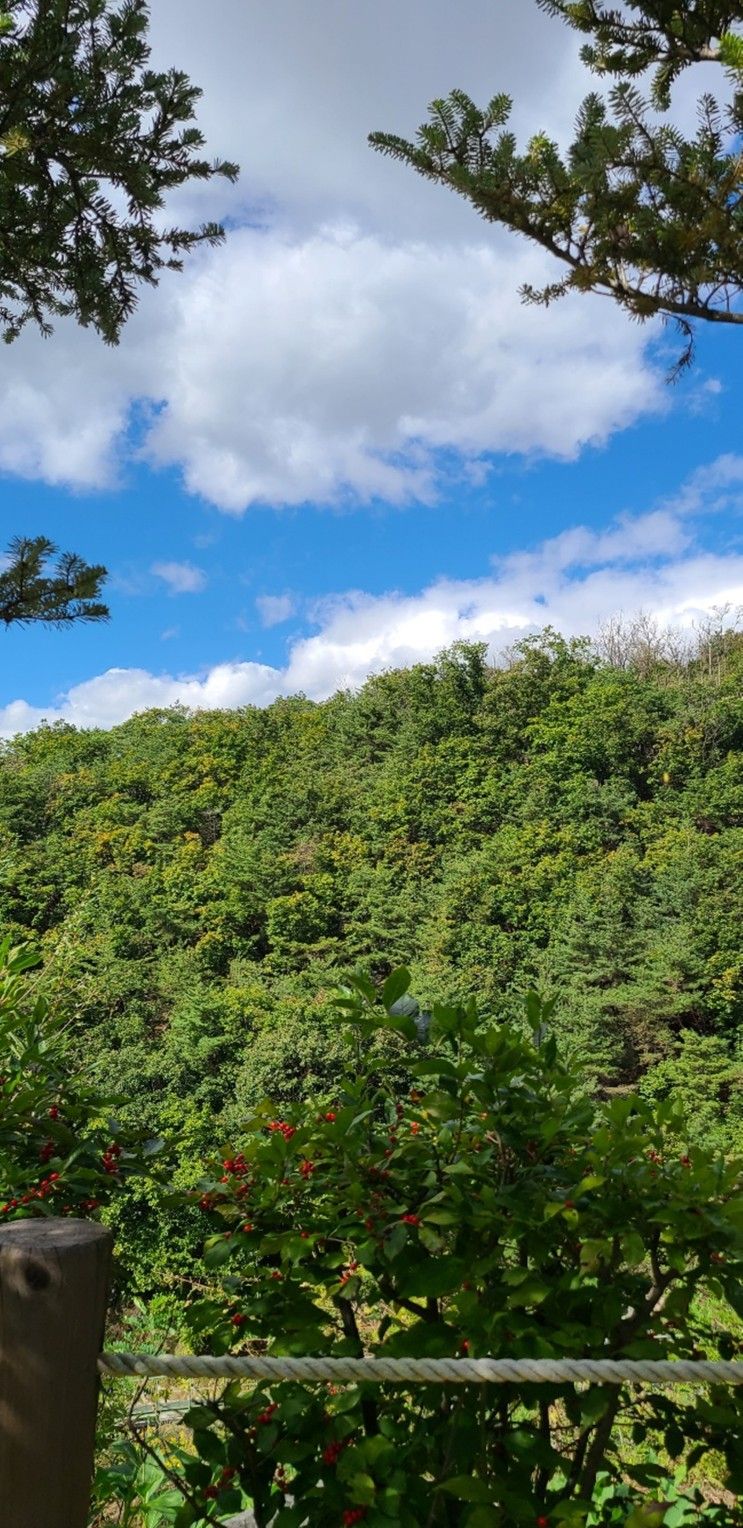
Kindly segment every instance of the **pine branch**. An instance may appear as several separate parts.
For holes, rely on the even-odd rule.
[[[55,545],[46,537],[27,538],[15,537],[7,549],[7,565],[0,573],[0,621],[5,625],[47,624],[57,627],[108,620],[109,608],[98,599],[108,570],[101,565],[89,565],[75,553],[58,554]]]
[[[520,152],[508,125],[512,102],[500,94],[482,111],[461,90],[434,102],[413,143],[391,133],[371,133],[372,146],[467,199],[484,218],[526,237],[568,268],[566,275],[540,289],[523,287],[524,299],[546,305],[573,290],[609,296],[640,322],[657,315],[675,322],[685,344],[675,372],[687,365],[692,355],[695,322],[740,325],[743,321],[743,91],[725,112],[710,94],[700,100],[698,131],[688,140],[672,122],[654,117],[633,78],[639,67],[665,69],[666,85],[674,72],[706,57],[733,72],[743,88],[743,38],[728,29],[743,18],[743,5],[709,4],[681,10],[670,3],[633,3],[620,12],[598,3],[568,4],[562,0],[539,0],[543,9],[597,39],[592,68],[620,76],[606,99],[593,92],[584,100],[577,116],[574,140],[565,154],[541,132]]]

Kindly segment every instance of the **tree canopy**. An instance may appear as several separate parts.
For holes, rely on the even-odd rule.
[[[101,565],[90,565],[75,553],[59,553],[57,547],[47,538],[40,536],[34,538],[16,537],[9,543],[7,565],[0,570],[0,621],[6,625],[40,623],[61,627],[77,622],[108,620],[109,610],[98,598],[107,570]]]
[[[45,955],[33,992],[66,1022],[67,1056],[82,1059],[86,1086],[116,1102],[117,1126],[100,1142],[77,1106],[77,1083],[27,1089],[11,1116],[6,1154],[6,1215],[25,1212],[24,1194],[47,1196],[52,1207],[98,1198],[102,1170],[114,1191],[129,1137],[172,1140],[172,1154],[161,1159],[169,1193],[163,1201],[137,1172],[121,1191],[105,1194],[125,1280],[148,1298],[168,1329],[145,1330],[156,1351],[181,1339],[188,1350],[219,1352],[268,1341],[276,1353],[351,1352],[353,1313],[366,1352],[733,1356],[742,1352],[740,1165],[727,1171],[743,1145],[743,638],[717,628],[686,654],[647,624],[612,623],[598,650],[548,631],[523,642],[500,668],[487,664],[484,647],[461,644],[434,662],[374,677],[357,694],[190,715],[184,708],[147,711],[108,732],[57,723],[0,746],[0,925],[15,946],[34,939]],[[437,1396],[379,1395],[379,1434],[366,1432],[363,1396],[231,1387],[217,1409],[196,1408],[183,1422],[196,1450],[177,1454],[178,1526],[202,1524],[207,1501],[224,1515],[252,1502],[259,1524],[273,1521],[287,1481],[305,1522],[430,1523],[431,1481],[467,1481],[443,1520],[638,1528],[649,1500],[671,1505],[665,1522],[731,1528],[741,1490],[741,1428],[734,1395],[676,1399],[646,1389],[603,1423],[605,1390],[578,1404],[574,1390],[512,1391],[462,1411],[463,1428],[454,1434]],[[105,1528],[125,1486],[137,1498],[137,1455],[104,1471],[95,1524]],[[472,1479],[490,1517],[470,1516]],[[173,1500],[174,1474],[146,1477]],[[699,1501],[668,1477],[699,1483]],[[336,982],[357,964],[340,1002]],[[3,1065],[14,1103],[16,1067]]]
[[[193,118],[200,92],[181,70],[153,71],[149,66],[147,0],[3,0],[0,12],[0,321],[6,340],[13,340],[29,321],[48,334],[53,319],[67,314],[96,329],[108,343],[116,342],[143,284],[155,285],[163,268],[180,269],[184,254],[198,244],[219,242],[223,229],[213,222],[192,230],[166,224],[163,214],[168,193],[185,183],[238,175],[235,164],[202,158],[204,139]]]
[[[537,132],[521,151],[510,128],[511,97],[499,92],[481,109],[461,89],[434,101],[413,143],[391,132],[372,132],[371,145],[467,198],[484,218],[525,236],[560,261],[564,273],[541,289],[526,285],[521,292],[527,301],[546,304],[571,291],[590,291],[611,297],[633,317],[642,321],[658,313],[675,322],[686,339],[681,364],[691,357],[695,321],[743,324],[743,159],[739,148],[743,123],[743,37],[735,28],[743,19],[743,5],[725,0],[703,0],[680,6],[672,0],[633,0],[619,9],[596,0],[536,0],[544,12],[563,19],[586,38],[580,57],[593,72],[614,81],[606,94],[588,94],[578,113],[574,140],[565,152],[545,132]],[[725,74],[729,102],[706,92],[699,101],[696,133],[688,137],[672,119],[672,87],[687,68],[696,63],[714,65]],[[637,83],[650,72],[649,99]]]

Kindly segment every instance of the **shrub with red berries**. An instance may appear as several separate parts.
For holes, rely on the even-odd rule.
[[[258,1108],[194,1193],[209,1224],[204,1258],[212,1292],[192,1305],[190,1314],[196,1350],[404,1357],[686,1357],[701,1351],[695,1309],[705,1289],[731,1321],[704,1340],[708,1356],[735,1356],[735,1312],[743,1313],[743,1168],[696,1147],[682,1150],[675,1116],[632,1097],[593,1102],[544,1033],[551,1009],[532,995],[527,1008],[536,1039],[526,1039],[524,1026],[484,1022],[474,1006],[439,1006],[418,1026],[405,972],[395,972],[380,993],[361,975],[339,993],[338,1008],[358,1034],[358,1061],[334,1092],[331,1109],[322,1098],[279,1118],[270,1106]],[[645,1385],[639,1410],[632,1390],[571,1386],[341,1386],[288,1383],[228,1388],[222,1401],[191,1414],[199,1458],[190,1465],[194,1486],[213,1484],[220,1449],[261,1525],[391,1524],[563,1528],[635,1523],[644,1499],[663,1500],[659,1470],[636,1462],[655,1453],[692,1465],[711,1449],[724,1459],[729,1493],[743,1490],[743,1431],[734,1391],[673,1393]],[[381,1078],[374,1043],[378,1030],[397,1045],[414,1084],[407,1095]],[[689,1487],[689,1522],[732,1523],[725,1507],[706,1508]],[[628,1483],[626,1448],[631,1428],[634,1454]]]
[[[7,939],[0,943],[0,1050],[4,1061],[0,1090],[0,1224],[31,1215],[80,1216],[93,1215],[125,1179],[143,1173],[146,1162],[158,1153],[160,1143],[146,1143],[132,1131],[125,1132],[107,1115],[111,1105],[78,1074],[73,1046],[64,1022],[50,1012],[44,999],[34,990],[33,971],[40,961],[37,952],[28,944],[14,949]]]

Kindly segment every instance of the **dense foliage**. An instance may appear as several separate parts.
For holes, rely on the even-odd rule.
[[[672,1110],[624,1097],[596,1107],[543,1034],[550,1015],[532,993],[527,1007],[535,1036],[527,1040],[517,1026],[482,1022],[476,1005],[436,1005],[425,1016],[407,994],[408,972],[397,970],[379,993],[366,977],[351,982],[336,1003],[359,1037],[355,1062],[324,1101],[293,1106],[278,1120],[265,1105],[256,1110],[199,1189],[201,1208],[213,1223],[205,1260],[222,1285],[194,1302],[190,1317],[194,1341],[221,1352],[258,1342],[275,1355],[476,1356],[658,1358],[739,1351],[730,1330],[700,1337],[699,1301],[711,1292],[732,1321],[743,1308],[743,1165],[701,1147],[685,1150]],[[693,1492],[671,1508],[667,1457],[694,1466],[711,1451],[724,1455],[728,1487],[743,1490],[743,1434],[740,1409],[731,1391],[675,1393],[594,1386],[578,1393],[572,1385],[402,1386],[231,1385],[220,1398],[189,1413],[198,1449],[185,1468],[186,1503],[177,1524],[201,1523],[211,1502],[227,1511],[252,1498],[258,1523],[290,1528],[327,1523],[495,1528],[535,1525],[733,1523],[722,1506],[705,1511]],[[380,1032],[396,1041],[413,1083],[404,1093],[378,1072],[367,1040]]]
[[[3,1071],[0,1077],[0,1226],[30,1216],[87,1216],[103,1207],[131,1176],[146,1172],[146,1164],[160,1154],[162,1140],[143,1140],[141,1133],[123,1129],[111,1113],[111,1099],[102,1096],[86,1077],[69,1030],[60,1014],[52,1013],[39,989],[39,978],[28,980],[40,961],[38,952],[28,945],[13,948],[7,938],[0,943],[0,1053]]]
[[[601,652],[546,631],[493,669],[479,646],[457,646],[433,663],[383,675],[319,705],[299,697],[240,712],[151,711],[109,732],[56,725],[4,744],[0,758],[0,921],[17,945],[32,935],[45,954],[29,993],[25,955],[5,947],[3,1149],[8,1214],[45,1213],[58,1206],[43,1180],[57,1171],[72,1189],[59,1204],[89,1213],[106,1192],[128,1289],[169,1291],[180,1338],[211,1352],[270,1342],[274,1351],[594,1353],[738,1353],[742,1075],[743,639],[719,631],[687,655],[618,626],[606,635]],[[453,1392],[233,1388],[189,1418],[196,1451],[181,1440],[163,1452],[109,1412],[95,1508],[105,1523],[113,1495],[131,1523],[210,1523],[250,1498],[265,1521],[285,1497],[282,1522],[364,1522],[648,1524],[647,1503],[661,1499],[666,1523],[730,1522],[730,1491],[740,1491],[739,1427],[728,1394],[675,1397],[570,1390]],[[161,1132],[173,1141],[178,1158],[167,1198],[143,1175],[135,1137]],[[405,981],[389,972],[408,955],[420,1010],[402,995]],[[114,1091],[123,1101],[113,1128],[99,1099]],[[710,1476],[718,1483],[697,1503],[691,1481]],[[360,972],[338,1002],[337,981],[357,962]],[[73,1055],[85,1056],[85,1078],[74,1080]],[[195,1264],[206,1231],[206,1267]]]
[[[108,343],[116,341],[143,284],[155,285],[163,268],[180,268],[184,254],[201,242],[218,242],[223,232],[215,223],[192,230],[167,226],[162,216],[169,192],[191,181],[238,174],[235,165],[201,158],[204,140],[193,119],[199,91],[180,70],[154,71],[149,65],[147,0],[1,0],[0,21],[0,327],[10,341],[31,321],[47,334],[54,317],[72,314],[81,324],[94,326]]]
[[[548,635],[526,642],[509,667],[489,669],[479,648],[455,648],[436,663],[372,678],[361,690],[316,705],[298,696],[262,710],[197,714],[150,711],[109,732],[54,725],[4,745],[0,759],[0,925],[16,937],[39,937],[46,953],[46,989],[71,1008],[99,1077],[130,1099],[136,1117],[158,1128],[172,1120],[196,1141],[202,1120],[238,1117],[264,1095],[299,1098],[333,1076],[345,1046],[327,997],[335,980],[360,960],[378,977],[407,959],[420,1000],[460,1001],[476,991],[493,1015],[512,1013],[532,986],[556,999],[553,1029],[603,1089],[638,1083],[647,1096],[683,1098],[701,1134],[729,1146],[740,1140],[743,1100],[738,1036],[743,1015],[743,884],[743,640],[724,636],[687,665],[644,659],[621,668],[594,657],[587,647]]]
[[[434,102],[414,144],[388,131],[372,133],[371,144],[468,199],[482,216],[529,238],[564,266],[563,275],[541,291],[524,288],[526,299],[547,303],[569,291],[592,291],[610,296],[634,317],[642,320],[658,312],[674,318],[686,336],[690,356],[693,319],[741,324],[740,296],[743,289],[740,133],[743,126],[743,5],[725,0],[699,0],[693,5],[678,5],[675,0],[632,0],[622,8],[595,0],[537,0],[543,10],[563,19],[586,39],[580,55],[593,73],[616,80],[606,98],[593,91],[580,106],[574,140],[565,154],[543,131],[534,135],[521,153],[509,124],[512,101],[501,92],[481,111],[461,89]],[[706,93],[699,103],[697,132],[689,137],[669,113],[672,87],[684,71],[695,63],[714,64],[727,75],[722,102]],[[636,81],[652,70],[651,102],[647,102]]]

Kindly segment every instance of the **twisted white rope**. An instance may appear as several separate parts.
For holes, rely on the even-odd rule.
[[[506,1382],[557,1383],[586,1381],[600,1384],[651,1383],[666,1385],[680,1383],[696,1385],[715,1384],[743,1385],[743,1362],[718,1361],[519,1359],[312,1358],[228,1356],[157,1355],[105,1352],[98,1359],[99,1372],[126,1377],[210,1378],[391,1383],[502,1383]]]

